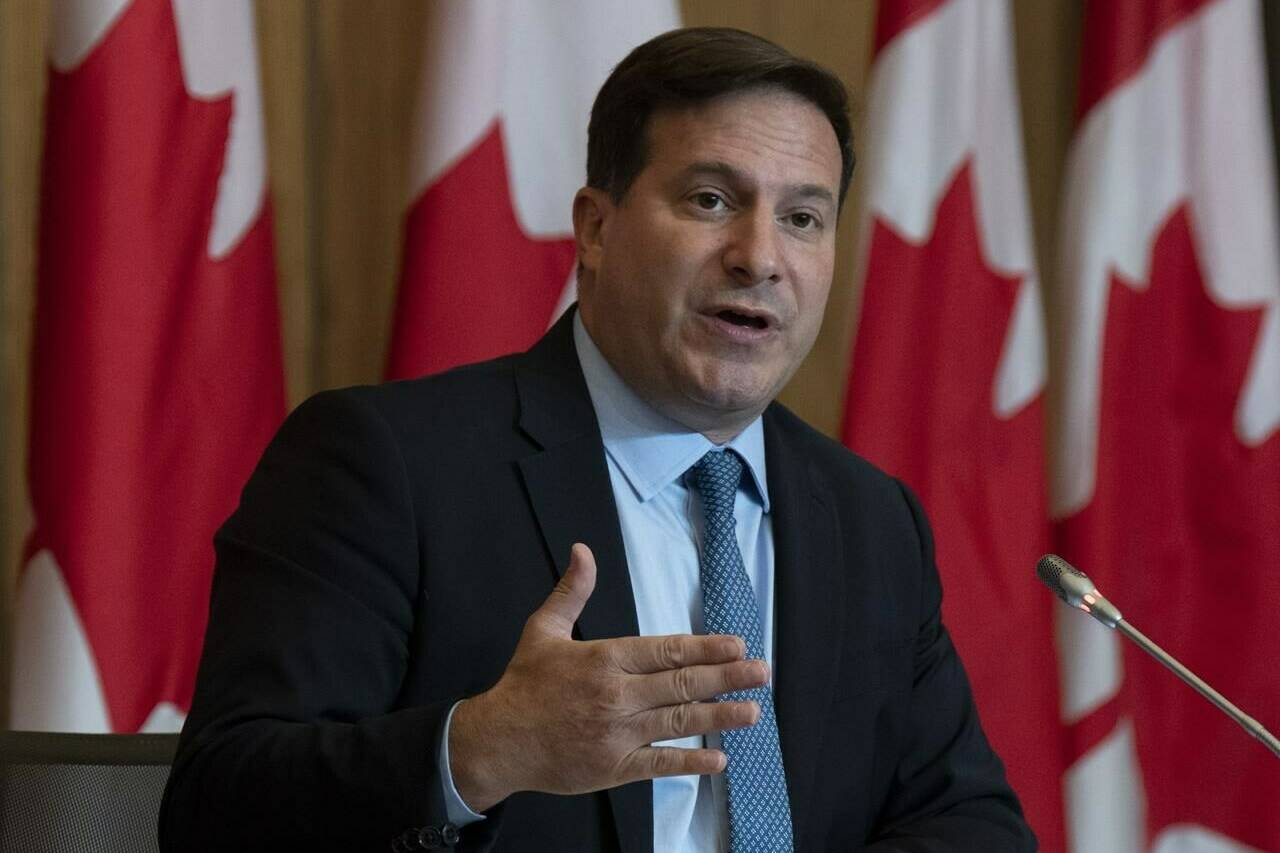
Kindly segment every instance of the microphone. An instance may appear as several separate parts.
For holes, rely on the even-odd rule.
[[[1063,601],[1070,606],[1079,608],[1110,628],[1116,628],[1123,619],[1121,612],[1100,594],[1088,577],[1062,558],[1055,555],[1045,555],[1038,561],[1036,569],[1038,577]]]
[[[1098,592],[1097,588],[1088,577],[1061,557],[1049,554],[1042,557],[1035,566],[1038,577],[1067,605],[1082,610],[1109,628],[1116,629],[1138,645],[1245,729],[1248,733],[1262,742],[1274,754],[1280,758],[1280,741],[1256,720],[1247,715],[1125,620],[1119,609]]]

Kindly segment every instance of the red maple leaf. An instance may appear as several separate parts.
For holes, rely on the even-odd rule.
[[[878,57],[883,48],[898,35],[906,31],[939,8],[945,0],[882,0],[877,9],[874,54]]]
[[[981,254],[981,239],[976,227],[970,164],[964,164],[938,204],[934,232],[923,244],[911,243],[880,221],[874,221],[846,412],[846,444],[906,482],[920,497],[934,528],[938,565],[946,591],[944,615],[969,673],[987,734],[1008,766],[1009,776],[1046,851],[1061,849],[1064,843],[1059,775],[1063,764],[1056,738],[1045,733],[1058,720],[1057,685],[1049,659],[1053,645],[1051,598],[1030,581],[1030,571],[1047,546],[1048,534],[1043,467],[1042,407],[1039,396],[1006,421],[994,414],[994,379],[1021,280],[991,272]]]
[[[1259,447],[1247,447],[1236,434],[1234,415],[1259,329],[1261,310],[1226,310],[1206,295],[1188,210],[1184,206],[1171,214],[1154,241],[1149,285],[1144,291],[1115,277],[1111,281],[1102,361],[1096,492],[1089,504],[1059,527],[1062,554],[1090,574],[1133,623],[1269,728],[1276,728],[1280,672],[1268,654],[1272,613],[1280,599],[1280,440],[1274,434]],[[1150,833],[1175,823],[1199,823],[1260,849],[1280,850],[1280,772],[1265,749],[1135,646],[1125,644],[1125,688],[1120,697],[1079,724],[1077,753],[1106,728],[1096,721],[1132,714],[1145,787]]]
[[[1157,44],[1166,33],[1214,0],[1146,0],[1136,3],[1123,0],[1090,0],[1083,18],[1080,72],[1076,117],[1078,122],[1111,92],[1139,73]]]
[[[206,619],[215,527],[233,510],[240,487],[285,411],[269,209],[265,208],[231,254],[216,262],[206,252],[232,110],[230,96],[213,102],[191,99],[184,86],[172,7],[168,0],[135,0],[78,69],[50,73],[40,229],[29,474],[36,526],[27,552],[49,549],[60,566],[93,650],[114,730],[135,731],[160,700],[188,708]]]
[[[517,219],[508,178],[501,122],[495,122],[493,128],[462,158],[428,187],[407,215],[405,259],[387,372],[390,379],[412,377],[525,349],[545,333],[574,264],[576,249],[573,239],[540,239],[528,237]]]

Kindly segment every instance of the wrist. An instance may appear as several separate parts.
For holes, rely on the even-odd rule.
[[[455,709],[448,733],[448,748],[449,768],[456,791],[468,808],[478,813],[485,812],[509,796],[515,789],[504,784],[500,748],[495,741],[495,727],[487,721],[487,694],[480,694],[460,702]]]

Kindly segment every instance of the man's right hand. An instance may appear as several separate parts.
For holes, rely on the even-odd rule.
[[[650,746],[655,742],[753,725],[760,714],[757,702],[708,702],[717,695],[764,685],[769,677],[764,661],[743,659],[746,647],[739,637],[680,635],[576,641],[571,631],[595,585],[596,565],[588,547],[578,542],[572,549],[569,567],[544,604],[529,617],[510,663],[495,687],[456,706],[449,731],[450,770],[458,793],[473,811],[485,811],[516,791],[531,790],[560,794],[585,793],[654,777],[719,773],[727,761],[720,750]]]

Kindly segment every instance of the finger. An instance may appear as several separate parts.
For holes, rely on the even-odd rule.
[[[596,565],[591,551],[584,543],[576,543],[572,546],[569,564],[557,585],[545,601],[530,618],[529,625],[545,634],[567,638],[571,637],[573,627],[594,589],[596,574]]]
[[[746,650],[745,645],[741,638],[733,635],[685,635],[626,637],[608,641],[615,662],[622,671],[633,673],[650,673],[676,669],[687,666],[717,664],[743,660]]]
[[[628,756],[621,769],[622,777],[618,783],[647,780],[660,777],[684,775],[704,775],[722,773],[727,765],[726,755],[719,750],[700,748],[658,747],[646,746],[637,749]]]
[[[726,701],[689,703],[650,710],[636,715],[632,718],[636,729],[636,735],[643,743],[651,743],[727,730],[741,729],[755,724],[760,718],[760,707],[755,701]]]
[[[711,699],[722,694],[759,687],[768,683],[769,674],[767,665],[761,660],[739,661],[725,664],[691,666],[633,677],[627,682],[627,699],[635,708],[653,708]]]

